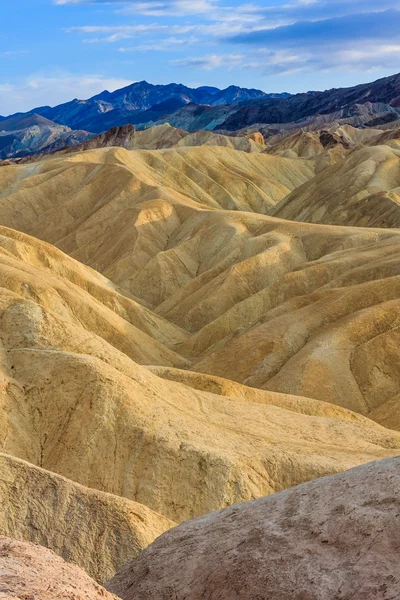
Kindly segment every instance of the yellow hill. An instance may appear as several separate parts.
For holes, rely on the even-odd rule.
[[[400,150],[386,145],[368,147],[357,148],[336,164],[327,167],[306,183],[295,190],[270,210],[271,215],[291,220],[316,223],[378,227],[400,227]]]
[[[141,330],[120,322],[120,336],[115,340],[102,316],[116,313],[125,297],[112,290],[107,280],[48,245],[2,227],[0,240],[2,251],[0,256],[2,328],[2,406],[0,426],[0,450],[89,487],[115,494],[144,504],[171,519],[179,521],[244,500],[258,497],[324,474],[340,471],[356,464],[399,453],[400,433],[392,432],[357,414],[318,401],[247,389],[227,382],[217,394],[185,381],[168,380],[139,365],[126,349],[136,344],[145,352],[165,347],[158,341],[152,346]],[[115,312],[106,307],[112,292]],[[172,354],[167,353],[164,367]]]
[[[4,454],[0,454],[0,498],[2,509],[0,516],[0,535],[33,542],[48,547],[66,560],[74,563],[81,567],[98,582],[103,583],[108,579],[130,559],[136,558],[140,551],[166,530],[173,526],[172,522],[144,506],[119,497],[86,488],[64,478],[34,466],[26,462]]]

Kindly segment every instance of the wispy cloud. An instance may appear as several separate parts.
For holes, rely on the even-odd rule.
[[[255,63],[268,74],[286,74],[293,69],[304,69],[327,70],[340,69],[351,70],[387,68],[399,69],[400,65],[400,11],[391,9],[372,13],[364,13],[354,14],[320,20],[296,22],[290,25],[269,29],[260,29],[229,37],[227,41],[242,47],[251,46],[253,50],[259,48],[258,52],[264,59]],[[282,53],[291,57],[289,61],[278,60]],[[291,65],[288,71],[288,61]]]
[[[67,33],[76,32],[82,34],[94,35],[97,37],[89,38],[85,38],[84,42],[105,42],[112,43],[127,39],[132,39],[145,36],[157,34],[183,35],[194,31],[195,27],[190,25],[186,26],[174,25],[170,26],[153,23],[153,24],[128,25],[114,26],[78,26],[67,29]]]
[[[150,51],[163,53],[196,44],[204,46],[203,55],[171,60],[170,65],[208,70],[224,67],[228,69],[257,69],[264,74],[285,74],[299,71],[347,69],[400,69],[400,0],[331,0],[270,0],[256,0],[252,3],[240,3],[234,0],[54,0],[59,5],[90,4],[108,6],[116,13],[124,16],[124,22],[119,25],[87,25],[67,30],[84,36],[83,41],[97,43],[113,43],[130,39],[139,40],[133,45],[118,48],[118,52]],[[126,17],[135,15],[135,23],[126,23]],[[148,23],[153,16],[155,22]],[[234,50],[241,46],[239,53]]]
[[[0,57],[9,58],[13,58],[18,56],[23,55],[28,53],[28,50],[10,50],[8,51],[0,51]]]
[[[155,16],[179,16],[200,14],[204,14],[216,9],[220,0],[54,0],[54,5],[88,5],[113,4],[119,7],[119,12],[126,15],[133,14],[137,14]]]
[[[201,43],[201,39],[195,36],[191,36],[189,37],[172,37],[156,40],[150,40],[144,43],[140,43],[133,46],[123,47],[118,48],[118,52],[123,53],[145,52],[152,51],[156,52],[163,51],[167,51],[173,48],[176,50],[185,49],[189,46]]]
[[[308,44],[309,46],[326,44],[330,40],[338,43],[349,42],[362,39],[391,39],[400,37],[400,12],[392,9],[386,11],[371,13],[352,14],[319,20],[305,21],[299,21],[290,25],[273,28],[259,28],[255,31],[246,32],[229,38],[229,42],[269,46],[283,45],[293,47]]]
[[[242,54],[210,54],[202,57],[192,57],[170,61],[170,63],[176,66],[180,66],[192,68],[197,68],[205,70],[212,70],[219,67],[233,68],[242,65],[244,57]]]
[[[118,12],[126,15],[133,14],[139,14],[153,16],[185,16],[203,14],[203,15],[215,10],[218,0],[175,0],[163,1],[153,0],[155,1],[125,2],[126,6]]]

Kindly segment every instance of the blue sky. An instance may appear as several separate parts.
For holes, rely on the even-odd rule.
[[[189,86],[212,85],[223,87],[233,84],[259,88],[269,92],[319,90],[370,81],[400,71],[400,0],[224,0],[3,0],[0,13],[0,114],[4,115],[46,104],[54,105],[76,97],[86,98],[105,89],[112,90],[142,79],[155,83],[181,82]]]

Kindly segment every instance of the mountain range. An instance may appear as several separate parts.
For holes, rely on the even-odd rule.
[[[0,159],[22,156],[40,151],[48,146],[52,149],[63,146],[79,144],[96,134],[126,123],[135,123],[163,120],[187,104],[220,106],[235,102],[265,97],[285,97],[289,94],[269,95],[260,90],[248,89],[232,86],[224,90],[206,86],[194,89],[179,84],[155,85],[142,81],[113,92],[105,91],[87,100],[75,100],[53,107],[46,106],[35,108],[27,113],[18,113],[8,117],[0,116]]]
[[[173,112],[186,105],[192,103],[202,105],[219,106],[247,100],[273,97],[282,95],[270,95],[260,90],[241,88],[233,85],[224,90],[210,87],[203,87],[192,89],[181,84],[155,85],[142,81],[112,92],[105,91],[87,100],[76,100],[54,107],[45,107],[35,108],[32,112],[38,114],[58,123],[77,129],[85,129],[97,133],[103,131],[111,126],[124,124],[124,119],[135,113],[142,113],[154,107],[158,107],[159,115]],[[111,112],[112,116],[107,114]]]
[[[267,136],[300,128],[312,130],[331,123],[348,124],[358,127],[372,127],[395,123],[400,117],[400,73],[377,81],[348,88],[333,89],[322,92],[312,91],[295,95],[285,94],[268,94],[258,89],[248,89],[232,86],[222,90],[212,87],[190,88],[180,84],[154,85],[142,81],[113,92],[105,91],[87,100],[75,100],[53,107],[38,107],[28,112],[0,118],[0,158],[5,159],[69,145],[81,144],[95,135],[126,124],[133,124],[138,130],[165,123],[190,132],[202,130],[217,131],[235,136],[237,132],[250,133],[256,130]]]

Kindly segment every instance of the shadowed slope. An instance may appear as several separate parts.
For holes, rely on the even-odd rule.
[[[91,576],[102,584],[125,564],[162,533],[174,525],[171,521],[153,512],[145,506],[114,496],[86,488],[64,478],[7,455],[0,454],[0,500],[2,508],[0,516],[0,534],[23,540],[34,542],[50,548],[63,558],[80,566]]]

